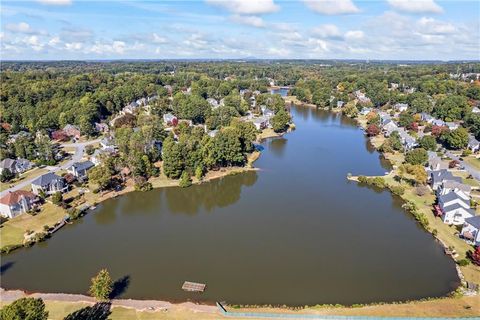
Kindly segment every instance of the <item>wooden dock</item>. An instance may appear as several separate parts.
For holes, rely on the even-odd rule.
[[[185,281],[183,285],[182,286],[182,290],[190,292],[204,292],[206,287],[206,284],[198,283],[193,282]]]

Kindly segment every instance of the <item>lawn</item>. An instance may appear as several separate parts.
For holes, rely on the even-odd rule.
[[[472,156],[468,156],[470,157],[465,157],[464,160],[466,162],[473,167],[478,170],[480,170],[480,159],[477,158]]]
[[[37,232],[42,232],[44,225],[52,226],[63,218],[66,214],[65,210],[57,206],[50,203],[45,203],[38,214],[34,216],[27,214],[22,214],[2,224],[0,235],[0,241],[1,247],[8,246],[6,245],[22,244],[24,240],[24,234],[28,229]]]
[[[43,168],[35,168],[33,169],[28,171],[23,174],[18,178],[6,183],[1,183],[0,181],[0,189],[1,191],[5,190],[11,186],[13,186],[22,181],[37,177],[43,174],[48,172],[49,171]]]

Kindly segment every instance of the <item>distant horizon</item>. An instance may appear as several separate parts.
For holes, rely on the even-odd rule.
[[[468,0],[455,1],[451,0],[259,0],[244,1],[240,0],[141,1],[48,0],[2,0],[0,32],[1,61],[37,61],[146,60],[240,60],[250,56],[260,60],[339,60],[463,61],[480,60],[480,2]]]

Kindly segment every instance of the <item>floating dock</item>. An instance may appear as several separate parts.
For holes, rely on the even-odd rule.
[[[206,287],[206,284],[198,283],[193,282],[185,281],[183,285],[182,286],[182,290],[190,292],[204,292]]]

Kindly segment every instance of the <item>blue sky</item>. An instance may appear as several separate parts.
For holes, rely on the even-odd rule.
[[[242,58],[246,57],[267,58],[360,59],[436,59],[445,60],[480,59],[480,1],[400,0],[300,0],[292,1],[270,0],[125,1],[59,0],[40,0],[36,1],[1,1],[1,59],[46,59],[50,60],[69,59],[149,59],[182,58]]]

